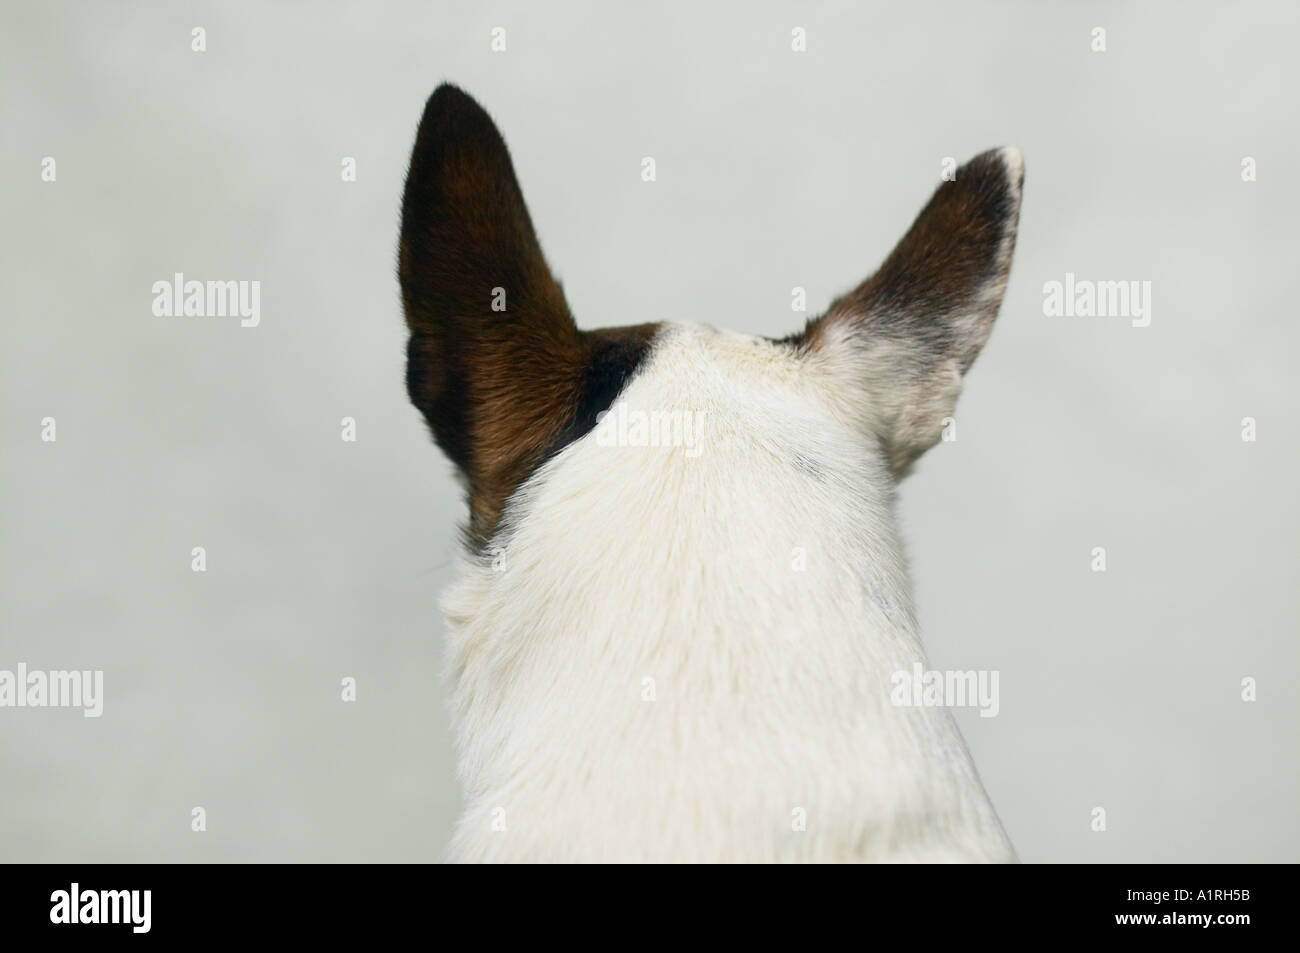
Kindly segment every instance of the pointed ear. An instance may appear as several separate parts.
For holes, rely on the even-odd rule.
[[[423,414],[439,446],[457,466],[470,494],[470,542],[483,544],[495,529],[507,498],[548,455],[594,426],[595,418],[622,385],[647,347],[652,328],[580,333],[542,253],[505,143],[489,115],[462,90],[444,83],[428,99],[413,150],[403,198],[398,275],[410,337],[407,350],[407,387],[411,400]]]
[[[825,315],[811,322],[797,340],[812,357],[851,376],[854,389],[866,394],[870,408],[862,408],[896,478],[905,475],[916,458],[940,439],[944,418],[953,415],[961,381],[990,334],[1006,286],[1016,235],[1023,179],[1023,164],[1018,150],[1007,148],[980,154],[958,170],[954,180],[943,183],[878,271],[854,290],[836,300]]]
[[[424,415],[438,444],[460,470],[470,490],[471,531],[490,529],[506,497],[541,450],[539,443],[563,427],[562,415],[578,382],[579,336],[562,293],[543,257],[506,145],[489,115],[462,90],[444,83],[428,99],[414,145],[402,203],[399,274],[410,339],[408,346],[407,387],[412,401]]]

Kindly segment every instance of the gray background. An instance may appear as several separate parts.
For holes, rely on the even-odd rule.
[[[439,593],[464,505],[402,386],[404,332],[394,271],[400,185],[424,98],[444,78],[475,94],[504,130],[546,250],[584,327],[678,319],[779,336],[798,328],[789,289],[806,286],[812,312],[875,268],[938,182],[940,160],[1011,142],[1024,150],[1028,173],[1017,257],[997,330],[966,384],[956,443],[937,446],[903,488],[900,507],[933,665],[1001,671],[1000,716],[958,715],[985,781],[1023,858],[1030,861],[1298,861],[1297,674],[1297,410],[1297,15],[1294,3],[1192,4],[448,4],[4,4],[0,16],[4,291],[0,667],[104,669],[107,699],[100,720],[61,710],[0,710],[0,860],[422,860],[439,858],[459,802],[440,684]],[[1070,271],[1082,278],[1153,281],[1153,324],[1133,329],[1125,318],[1044,318],[1041,285]],[[261,280],[263,321],[153,317],[151,284],[179,270],[191,278]],[[339,701],[341,677],[358,678],[358,702]],[[507,53],[489,52],[491,27],[507,28]],[[39,440],[43,416],[58,418],[58,443]],[[1090,52],[1090,29],[1107,27],[1108,52]],[[808,52],[790,52],[791,27],[808,29]],[[359,181],[340,182],[341,157],[357,158]],[[207,28],[207,53],[190,52],[191,27]],[[207,808],[208,832],[190,832],[192,806]],[[643,155],[657,158],[658,182],[639,180]],[[341,417],[357,418],[358,442],[340,441]],[[1241,442],[1241,417],[1258,419],[1258,442]],[[195,545],[208,548],[207,574],[189,570]],[[1242,677],[1259,679],[1259,701],[1240,700]],[[1089,571],[1095,545],[1108,548],[1108,572]],[[57,158],[57,183],[40,181],[41,157]],[[1258,182],[1240,180],[1244,155],[1258,159]],[[1093,807],[1107,809],[1108,831],[1089,830]]]

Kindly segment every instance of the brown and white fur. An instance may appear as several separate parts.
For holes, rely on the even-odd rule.
[[[428,100],[415,144],[403,200],[399,274],[409,330],[407,390],[467,488],[470,520],[457,580],[443,596],[449,687],[466,806],[450,847],[451,860],[472,861],[1007,861],[1015,856],[948,710],[891,705],[891,676],[925,660],[894,517],[895,487],[919,455],[938,441],[967,371],[989,334],[1010,272],[1023,177],[1020,153],[1008,148],[978,155],[942,185],[880,269],[797,335],[778,341],[679,323],[580,332],[543,257],[503,140],[483,108],[459,89],[444,84]],[[694,446],[598,440],[597,423],[613,407],[695,422]]]

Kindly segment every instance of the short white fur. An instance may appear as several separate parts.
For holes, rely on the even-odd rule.
[[[512,499],[488,560],[463,556],[458,580],[444,595],[449,683],[466,805],[449,851],[452,860],[473,861],[1007,861],[1015,856],[948,710],[890,704],[891,675],[925,661],[894,516],[894,479],[871,435],[888,409],[864,385],[863,363],[888,361],[888,352],[850,358],[836,346],[814,354],[696,325],[666,325],[638,374],[619,397],[632,410],[691,413],[701,420],[698,456],[683,447],[600,446],[591,433],[571,444],[533,475]]]

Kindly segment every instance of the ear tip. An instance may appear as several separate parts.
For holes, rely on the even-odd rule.
[[[1024,174],[1024,162],[1022,152],[1016,146],[1003,146],[980,153],[967,162],[962,171],[973,173],[975,178],[984,182],[1001,178],[1011,187],[1012,191],[1018,193],[1023,184]],[[958,181],[963,177],[959,174]]]
[[[1022,152],[1015,146],[1006,146],[996,151],[1007,170],[1009,178],[1018,186],[1023,183],[1024,173],[1024,162]]]
[[[439,102],[439,103],[468,100],[472,102],[472,97],[458,86],[451,82],[443,81],[437,86],[428,99],[429,103]]]
[[[972,160],[972,164],[983,161],[1001,170],[1013,199],[1018,201],[1022,192],[1024,179],[1024,160],[1021,152],[1016,146],[1004,146],[984,153]]]
[[[1024,160],[1020,150],[1012,145],[986,150],[970,159],[959,171],[954,182],[944,184],[959,191],[972,191],[992,203],[988,213],[990,218],[998,219],[1016,216],[1022,199],[1024,178]]]
[[[436,87],[426,102],[422,121],[436,120],[455,116],[487,115],[477,101],[460,87],[448,82],[444,82]]]

